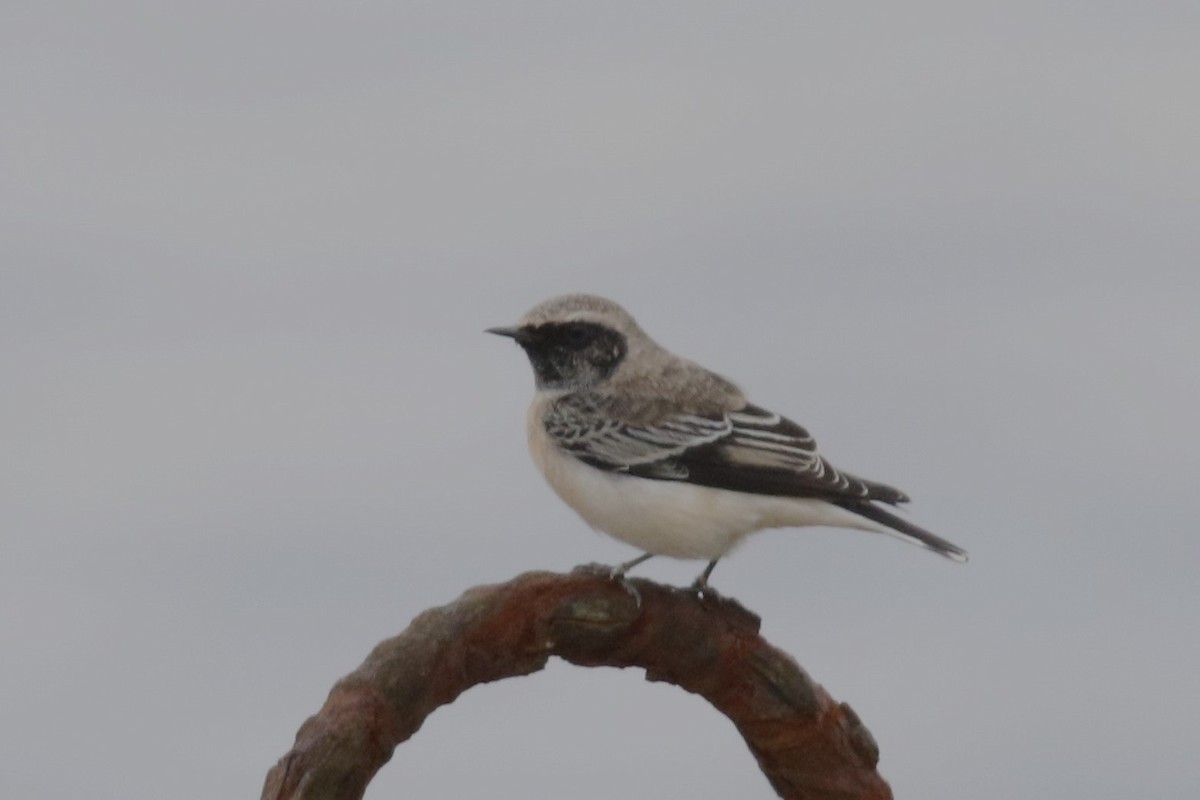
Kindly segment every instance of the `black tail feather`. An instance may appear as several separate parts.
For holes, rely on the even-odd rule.
[[[969,559],[966,551],[950,542],[937,536],[870,502],[858,501],[838,502],[841,507],[872,521],[887,527],[904,539],[909,540],[952,560],[963,563]]]

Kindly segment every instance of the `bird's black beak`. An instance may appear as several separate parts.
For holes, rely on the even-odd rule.
[[[496,327],[487,329],[485,332],[514,339],[519,344],[523,345],[530,341],[529,331],[521,327]]]

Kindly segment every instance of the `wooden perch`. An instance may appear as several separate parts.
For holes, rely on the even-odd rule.
[[[641,667],[649,680],[668,682],[700,695],[734,722],[779,797],[800,800],[887,800],[893,795],[876,770],[878,746],[849,706],[837,703],[790,658],[759,637],[759,619],[733,601],[696,594],[638,579],[631,581],[643,598],[640,609],[630,592],[594,568],[580,568],[567,575],[540,572],[526,573],[506,583],[471,589],[451,604],[421,613],[402,634],[379,644],[360,667],[335,685],[322,709],[301,726],[292,749],[268,773],[262,796],[264,800],[357,800],[397,746],[412,736],[431,712],[476,684],[537,672],[554,655],[581,666]]]

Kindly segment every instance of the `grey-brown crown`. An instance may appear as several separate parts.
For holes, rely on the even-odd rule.
[[[632,316],[618,304],[601,296],[586,294],[566,294],[546,300],[529,310],[520,320],[519,326],[537,326],[550,323],[591,322],[616,330],[633,343],[648,338]]]

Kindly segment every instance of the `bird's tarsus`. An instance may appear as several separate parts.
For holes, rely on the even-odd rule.
[[[700,599],[715,598],[719,597],[718,593],[708,585],[708,580],[720,558],[711,560],[702,573],[691,584],[690,589]]]
[[[615,580],[621,580],[630,569],[643,563],[654,556],[650,553],[645,553],[636,558],[618,565],[611,570],[610,577]]]

